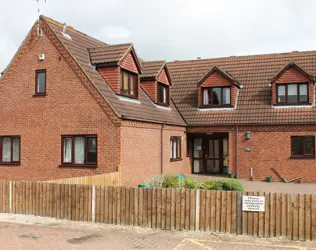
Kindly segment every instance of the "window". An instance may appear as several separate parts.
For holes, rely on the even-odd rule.
[[[37,70],[36,73],[36,78],[35,91],[35,95],[45,95],[46,93],[46,70]]]
[[[124,95],[132,97],[136,97],[137,95],[138,82],[138,78],[137,74],[132,73],[121,69],[121,73],[120,90],[121,94]]]
[[[302,156],[313,157],[315,154],[315,149],[314,151],[315,145],[315,137],[313,136],[294,136],[292,137],[291,138],[291,155],[295,157],[296,156]]]
[[[169,105],[169,86],[164,84],[158,83],[157,99],[157,103],[164,105]]]
[[[170,160],[173,161],[177,160],[181,160],[181,137],[177,137],[173,136],[174,137],[170,137]]]
[[[20,137],[18,136],[4,136],[0,137],[0,163],[5,164],[11,164],[20,163]]]
[[[308,103],[308,84],[306,83],[303,83],[299,84],[283,84],[277,85],[277,103],[280,104],[291,104],[289,105],[298,104],[304,104]]]
[[[229,87],[216,87],[212,88],[203,88],[202,91],[203,105],[206,106],[231,106],[231,88]]]
[[[96,135],[78,135],[74,136],[70,135],[62,136],[62,164],[65,165],[69,164],[72,165],[97,165],[97,139]]]

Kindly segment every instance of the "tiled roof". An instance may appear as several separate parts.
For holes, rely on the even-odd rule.
[[[316,77],[316,51],[308,51],[304,52],[297,52],[261,55],[249,56],[240,56],[212,59],[184,61],[176,61],[168,63],[170,73],[173,80],[173,86],[171,89],[171,95],[177,107],[186,121],[188,125],[224,125],[247,124],[312,124],[316,123],[316,107],[307,107],[277,108],[272,107],[272,90],[268,85],[273,77],[277,75],[289,62],[293,61],[308,73]],[[198,110],[197,89],[197,83],[214,65],[226,71],[240,83],[244,87],[239,89],[239,93],[236,110]]]
[[[143,72],[141,76],[141,78],[156,78],[161,71],[164,66],[166,62],[164,61],[150,61],[148,62],[142,62],[142,66]]]
[[[132,44],[128,44],[108,45],[100,47],[95,48],[91,48],[89,49],[91,61],[92,64],[107,63],[116,63],[120,61],[126,54],[128,51],[132,46]]]
[[[167,110],[156,107],[142,89],[140,92],[140,103],[136,103],[120,100],[109,86],[96,70],[91,65],[89,52],[88,50],[92,48],[107,47],[108,45],[76,30],[73,28],[67,27],[66,33],[70,35],[71,39],[68,39],[62,35],[63,24],[49,18],[42,16],[41,17],[49,26],[58,38],[94,85],[117,115],[125,119],[156,122],[177,125],[186,125],[173,103],[170,104],[171,110]]]

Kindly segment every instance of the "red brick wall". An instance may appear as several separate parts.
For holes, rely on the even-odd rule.
[[[255,179],[264,180],[268,176],[273,176],[274,181],[280,181],[280,180],[271,169],[272,167],[278,170],[282,175],[288,179],[292,179],[299,176],[304,176],[304,180],[316,182],[316,159],[291,159],[291,136],[310,135],[316,136],[316,130],[315,126],[302,125],[300,126],[251,126],[247,127],[243,126],[239,126],[238,139],[238,161],[239,177],[245,179],[250,179],[250,168],[253,168],[254,177]],[[229,163],[230,171],[236,172],[236,127],[230,127],[225,128],[215,127],[202,127],[200,128],[188,128],[188,133],[229,132],[229,151],[230,159]],[[245,135],[246,131],[250,131],[252,136],[252,140],[246,140]],[[246,152],[244,148],[250,148],[252,152]]]
[[[122,127],[122,134],[121,155],[122,155],[120,168],[121,172],[121,184],[128,186],[136,186],[146,181],[151,179],[152,176],[161,174],[161,133],[162,125],[138,122],[124,121]],[[190,169],[189,158],[186,158],[185,135],[185,127],[166,126],[163,130],[163,169],[164,173],[190,173]],[[182,151],[183,161],[170,162],[170,136],[182,136]]]
[[[155,81],[141,81],[141,86],[146,93],[153,101],[153,102],[157,102],[157,82]]]
[[[230,83],[227,78],[223,77],[222,75],[217,72],[215,72],[212,74],[206,79],[204,83],[201,84],[198,88],[198,104],[201,108],[202,104],[202,88],[205,87],[214,87],[219,86],[217,87],[224,86],[231,86],[231,102],[233,106],[235,106],[237,98],[238,88]]]
[[[274,83],[272,89],[272,102],[274,105],[277,104],[277,84],[292,83],[298,83],[309,82],[309,79],[304,75],[298,71],[293,67],[291,67],[285,71]],[[314,88],[313,84],[310,83],[309,86],[309,103],[313,103],[314,95]]]
[[[115,66],[111,67],[106,67],[98,68],[98,71],[104,79],[110,86],[113,90],[115,92],[118,94],[120,93],[120,69],[118,66]]]
[[[21,52],[13,62],[1,81],[0,106],[0,118],[1,122],[0,131],[0,136],[9,135],[21,135],[21,166],[0,166],[0,179],[21,180],[38,180],[55,179],[79,176],[92,175],[115,171],[119,165],[120,145],[120,130],[107,115],[91,94],[90,90],[83,84],[77,73],[74,72],[64,57],[59,58],[61,55],[44,33],[42,38],[35,37],[33,41],[27,40],[27,47],[23,46]],[[61,160],[61,137],[65,134],[98,134],[98,168],[94,169],[82,168],[60,168]],[[47,69],[47,97],[33,97],[35,86],[35,73],[36,69]],[[38,58],[41,53],[45,54],[45,60],[40,62]]]
[[[158,81],[165,84],[170,85],[165,69],[163,69],[157,78]]]

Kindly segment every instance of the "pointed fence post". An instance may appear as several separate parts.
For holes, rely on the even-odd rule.
[[[92,188],[92,196],[91,207],[92,205],[91,210],[92,222],[94,223],[96,220],[96,185],[93,185]]]

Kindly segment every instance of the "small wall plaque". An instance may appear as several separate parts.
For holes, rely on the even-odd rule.
[[[252,152],[252,148],[244,148],[244,151],[247,152]]]

